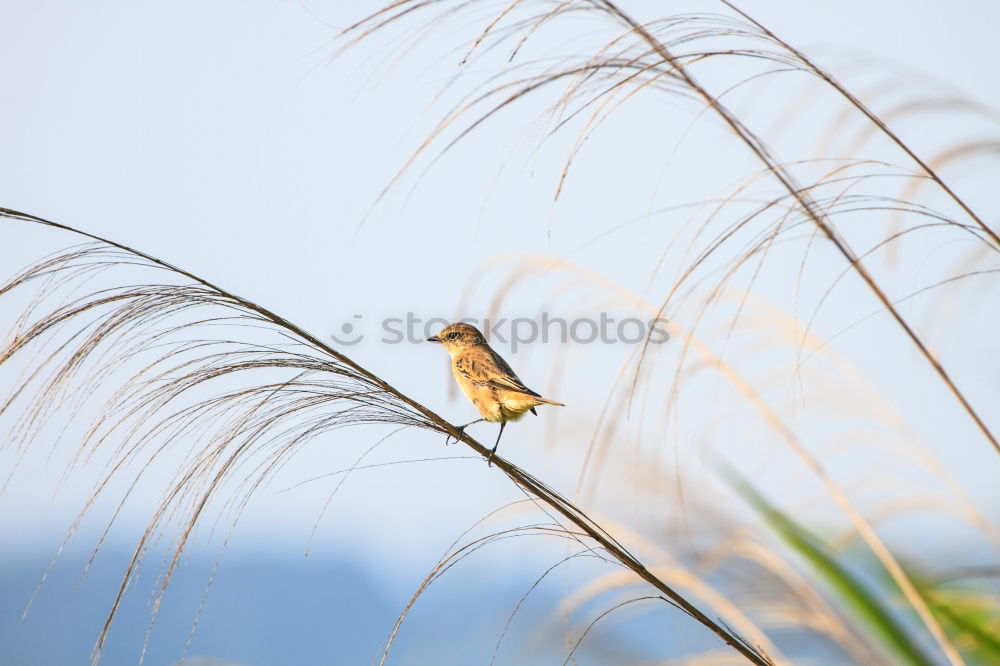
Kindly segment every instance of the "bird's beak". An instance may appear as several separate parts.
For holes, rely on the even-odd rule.
[[[443,341],[437,336],[434,336],[427,338],[427,341],[440,343]]]

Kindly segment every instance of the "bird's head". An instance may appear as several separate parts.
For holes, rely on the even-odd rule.
[[[463,349],[474,345],[485,344],[485,339],[481,332],[475,327],[469,324],[463,323],[453,323],[441,330],[438,334],[427,339],[428,341],[441,343],[446,351],[452,355]]]

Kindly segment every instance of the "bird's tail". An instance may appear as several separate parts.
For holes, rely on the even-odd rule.
[[[557,406],[564,406],[566,404],[552,400],[539,396],[535,398],[540,404],[545,404]]]

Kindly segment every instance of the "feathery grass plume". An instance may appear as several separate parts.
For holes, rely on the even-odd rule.
[[[837,422],[856,421],[884,433],[905,428],[905,423],[865,377],[821,338],[800,332],[802,326],[775,307],[741,294],[724,298],[743,308],[742,326],[724,337],[746,338],[743,328],[763,339],[751,346],[752,355],[736,354],[732,347],[724,360],[710,346],[672,320],[666,324],[673,340],[683,348],[671,357],[674,377],[663,414],[650,428],[656,432],[675,427],[671,415],[686,411],[678,402],[683,392],[703,401],[707,388],[702,384],[690,386],[699,374],[716,374],[734,389],[730,419],[739,419],[737,408],[742,400],[804,466],[814,473],[850,523],[849,537],[860,536],[898,590],[907,590],[906,600],[927,599],[873,526],[903,512],[935,511],[967,523],[998,551],[1000,544],[996,528],[943,463],[923,448],[912,434],[898,440],[882,434],[876,439],[850,429],[818,452],[804,423],[828,421],[831,432],[844,429]],[[542,285],[565,273],[564,283],[554,282],[550,297],[539,307],[546,312],[576,311],[580,307],[604,307],[609,303],[634,310],[640,316],[652,314],[657,308],[604,276],[558,257],[531,254],[491,263],[468,286],[463,301],[485,280],[490,269],[507,268],[492,296],[495,309],[506,310],[513,291],[522,286],[533,294],[545,293]],[[782,618],[812,618],[802,629],[823,632],[863,663],[870,663],[877,647],[863,652],[864,642],[833,613],[825,612],[807,583],[791,581],[793,572],[779,555],[731,530],[734,534],[714,537],[721,543],[712,559],[731,560],[725,567],[709,567],[738,576],[746,560],[767,564],[774,577],[769,585],[757,585],[768,601],[742,599],[740,609],[771,615],[776,589],[797,589],[796,597],[783,601]],[[620,386],[611,386],[581,469],[578,491],[593,498],[600,478],[602,488],[631,488],[641,506],[662,502],[672,480],[657,472],[663,465],[653,449],[637,447],[633,455],[645,461],[641,474],[622,469],[617,460],[630,456],[621,437],[611,434],[621,425],[608,415],[618,413],[627,391]],[[881,466],[854,472],[846,482],[837,481],[840,440],[858,449],[856,439],[871,440],[863,446],[892,460],[893,480],[901,487],[893,504],[866,506],[854,497],[860,489],[886,487],[886,481],[872,482],[868,476],[881,471]],[[710,601],[711,597],[663,572],[677,570],[676,558],[648,541],[643,549],[649,562],[674,584]],[[714,510],[690,491],[676,504],[684,507],[704,540]],[[782,370],[782,365],[769,364],[767,375],[746,374],[753,356],[791,349],[791,360],[798,369]],[[787,406],[773,381],[794,372],[809,392],[800,397],[801,407]],[[922,650],[919,643],[896,631],[892,643],[912,656]],[[709,601],[723,617],[748,636],[756,631],[739,625],[732,611]],[[597,589],[608,590],[629,587],[610,574]],[[601,524],[612,525],[616,534],[628,534],[630,530],[610,517],[601,517]],[[645,380],[641,386],[645,398],[663,393]],[[810,363],[796,362],[794,349],[815,357]],[[875,615],[860,613],[862,630]],[[952,624],[946,635],[959,636]],[[915,473],[921,482],[904,481]],[[804,372],[821,363],[820,372]],[[889,635],[875,627],[875,636]],[[612,441],[617,446],[613,456],[609,448]],[[684,539],[671,538],[670,543],[683,543]],[[720,554],[735,550],[732,558]],[[574,375],[562,381],[578,381]],[[641,541],[630,535],[629,543]],[[768,650],[777,659],[781,653]]]
[[[430,410],[299,327],[268,310],[149,255],[66,226],[12,210],[0,209],[6,223],[32,223],[81,235],[91,242],[41,260],[0,287],[0,297],[7,298],[33,284],[40,285],[0,353],[0,365],[36,349],[37,354],[0,411],[21,409],[11,442],[22,454],[47,422],[76,396],[108,396],[102,412],[78,444],[69,470],[101,451],[109,451],[101,477],[66,540],[71,538],[92,506],[136,462],[139,472],[126,481],[118,510],[143,481],[145,472],[177,448],[183,456],[138,542],[94,648],[93,661],[98,662],[127,587],[155,543],[164,539],[171,544],[151,602],[152,622],[191,535],[204,523],[208,505],[221,503],[233,513],[233,527],[254,493],[291,457],[315,437],[352,424],[385,424],[420,428],[457,438],[484,457],[489,450]],[[588,550],[598,549],[654,588],[663,599],[708,628],[752,664],[771,664],[770,657],[725,626],[713,620],[646,567],[624,545],[553,488],[498,456],[493,463],[553,520],[553,525],[535,528],[573,540]],[[98,274],[110,278],[120,268],[138,271],[146,280],[138,285],[91,287],[87,282]],[[94,551],[95,557],[118,515],[116,511]],[[216,495],[232,481],[238,492],[223,498]],[[125,382],[114,376],[117,369],[128,373]]]
[[[655,316],[671,314],[681,296],[705,294],[686,328],[694,332],[729,291],[737,274],[743,273],[746,295],[778,246],[791,243],[803,248],[798,285],[819,248],[832,248],[844,267],[817,301],[801,334],[804,347],[814,318],[835,288],[848,277],[859,280],[878,308],[912,344],[920,358],[958,402],[966,417],[999,454],[1000,441],[946,366],[899,305],[924,289],[897,294],[892,280],[872,266],[881,253],[914,236],[967,240],[991,262],[1000,250],[998,233],[936,172],[930,159],[925,159],[832,74],[729,1],[719,3],[727,14],[682,14],[639,21],[622,4],[603,0],[515,0],[496,4],[493,16],[470,30],[463,65],[477,55],[506,48],[512,63],[541,30],[558,23],[582,36],[581,21],[589,18],[587,36],[603,28],[604,44],[588,52],[571,40],[572,54],[552,49],[536,61],[507,66],[491,78],[483,76],[444,116],[386,188],[388,193],[435,143],[440,151],[428,160],[431,166],[472,132],[529,96],[548,104],[545,137],[578,128],[554,191],[557,199],[586,140],[639,93],[662,92],[669,103],[693,106],[696,120],[704,116],[716,121],[763,169],[721,197],[707,221],[686,234],[680,270],[655,309]],[[896,166],[882,158],[840,153],[785,161],[730,101],[736,91],[791,72],[818,81],[892,146],[907,166]],[[816,473],[900,587],[912,609],[950,663],[962,664],[963,658],[922,595],[864,517],[824,469],[822,462],[798,442],[800,437],[758,398],[770,421]],[[480,13],[484,3],[399,0],[343,31],[347,45],[420,14],[426,27],[437,15],[450,21],[473,5]],[[776,182],[781,193],[746,203],[749,210],[741,215],[734,206],[749,184]],[[626,406],[639,398],[639,384],[650,375],[647,343],[633,369]],[[997,269],[988,263],[983,268],[963,269],[925,288],[988,276]],[[934,189],[944,199],[931,206],[908,197],[921,187]],[[888,230],[850,222],[876,212],[889,217]],[[712,238],[708,221],[722,216],[731,220]],[[880,182],[903,186],[904,198],[890,196]],[[746,310],[742,299],[731,316],[731,332]],[[893,229],[891,220],[906,216],[907,227]],[[860,150],[865,145],[856,141],[847,150]],[[750,396],[758,389],[745,383]]]
[[[478,85],[444,117],[386,188],[385,194],[433,143],[444,143],[439,156],[491,118],[531,94],[560,85],[566,87],[549,109],[549,134],[561,130],[580,115],[591,114],[580,130],[577,147],[625,100],[642,91],[665,91],[671,101],[700,107],[699,115],[710,114],[758,161],[784,192],[782,200],[847,262],[847,270],[858,277],[954,398],[990,445],[1000,454],[1000,441],[917,330],[895,305],[895,300],[865,261],[866,253],[857,249],[834,211],[814,193],[830,176],[804,179],[789,164],[778,159],[765,139],[750,128],[723,98],[754,80],[796,71],[819,79],[876,127],[913,163],[915,177],[930,179],[969,221],[956,223],[949,215],[942,222],[973,236],[994,254],[1000,250],[1000,237],[915,151],[830,73],[730,2],[719,2],[729,14],[681,14],[641,22],[616,3],[605,0],[518,0],[494,4],[495,12],[470,38],[463,64],[477,53],[506,47],[512,62],[538,31],[561,21],[589,18],[588,28],[603,27],[609,38],[595,53],[554,56],[527,66],[514,66]],[[443,3],[426,0],[398,0],[343,30],[344,48],[421,14],[424,30],[436,20],[451,21],[465,10],[483,11],[483,3],[464,0]],[[725,60],[740,78],[714,92],[698,78],[697,67],[718,66]],[[753,252],[764,255],[785,224],[779,224]],[[557,195],[576,153],[576,147],[568,157]],[[754,62],[761,63],[759,70],[746,70]]]
[[[907,636],[906,617],[899,617],[900,608],[893,603],[900,593],[891,578],[876,578],[875,582],[886,589],[876,590],[836,557],[833,549],[819,537],[774,506],[751,484],[731,469],[725,472],[736,490],[761,516],[771,530],[817,573],[822,584],[834,593],[844,605],[852,608],[852,616],[862,620],[859,628],[874,636],[879,642],[891,650],[897,661],[916,664],[935,663],[917,649],[917,644]],[[908,568],[907,578],[917,582],[918,589],[956,641],[964,657],[972,663],[992,663],[1000,653],[1000,644],[994,636],[996,627],[1000,625],[1000,605],[995,597],[972,587],[947,579],[935,581],[913,568]],[[982,573],[995,578],[996,572],[992,571]],[[959,571],[959,579],[968,575]]]
[[[880,641],[890,648],[896,659],[915,666],[928,666],[934,662],[919,649],[902,624],[878,597],[834,557],[814,535],[774,507],[747,482],[730,470],[733,485],[742,497],[762,515],[770,527],[778,534],[816,570],[824,581],[852,608],[852,615],[858,618],[862,627],[872,632]]]

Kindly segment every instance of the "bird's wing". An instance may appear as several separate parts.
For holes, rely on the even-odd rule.
[[[496,369],[495,373],[491,378],[491,383],[496,387],[505,390],[511,390],[537,397],[541,395],[526,387],[520,379],[502,357],[490,348],[488,348],[490,360]]]
[[[488,347],[472,353],[468,353],[456,358],[455,363],[456,371],[475,385],[502,390],[514,391],[536,397],[541,396],[525,386],[505,361],[494,351]]]

